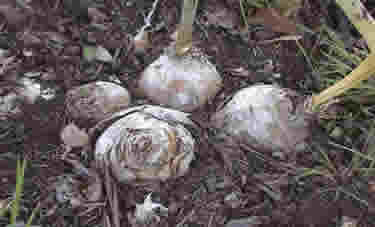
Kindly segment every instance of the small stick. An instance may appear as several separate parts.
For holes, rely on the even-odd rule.
[[[269,40],[265,40],[257,42],[256,44],[268,44],[281,41],[296,41],[302,39],[302,36],[296,35],[298,36],[293,35],[287,36],[281,36],[281,37]]]
[[[154,2],[151,10],[145,19],[145,25],[141,27],[140,31],[138,33],[135,37],[144,37],[145,33],[144,35],[146,29],[151,26],[151,20],[154,13],[156,9],[157,5],[159,1],[160,0],[155,0]]]
[[[151,10],[145,19],[145,25],[142,27],[140,32],[143,33],[145,29],[151,26],[151,19],[156,9],[157,5],[159,1],[160,0],[155,0],[154,2]]]

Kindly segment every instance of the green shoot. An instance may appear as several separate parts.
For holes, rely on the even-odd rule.
[[[15,191],[14,196],[11,201],[4,202],[0,207],[0,217],[2,217],[8,212],[10,212],[10,218],[9,222],[11,222],[6,226],[8,227],[19,226],[19,224],[24,222],[17,221],[17,217],[19,216],[20,212],[20,204],[23,192],[24,184],[25,171],[27,163],[26,159],[23,162],[19,160],[17,160],[16,175],[16,187]],[[31,215],[28,219],[26,224],[23,226],[27,227],[31,227],[31,224],[36,214],[39,209],[38,205],[33,211]]]
[[[193,26],[199,1],[197,0],[184,0],[181,21],[177,32],[176,51],[177,55],[181,55],[185,54],[188,50],[190,50],[192,46],[192,42]]]
[[[325,168],[319,167],[315,167],[317,168],[304,168],[302,173],[301,174],[297,176],[297,180],[301,180],[299,179],[309,177],[314,176],[322,176],[332,180],[333,181],[335,180],[332,174],[328,173]]]
[[[38,205],[33,211],[27,222],[25,227],[31,227],[31,224],[36,214],[39,210],[40,207]]]
[[[15,224],[16,222],[16,220],[19,214],[20,203],[23,191],[24,182],[24,178],[26,165],[26,160],[24,160],[22,164],[20,160],[18,160],[17,163],[17,168],[16,188],[14,202],[13,202],[11,210],[11,215],[10,222],[11,224]]]

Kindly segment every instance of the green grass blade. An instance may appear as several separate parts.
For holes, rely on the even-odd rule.
[[[188,51],[192,46],[193,36],[192,38],[193,30],[193,26],[196,15],[199,0],[184,0],[183,3],[181,22],[180,22],[177,34],[176,48],[176,52],[178,55],[182,55]]]
[[[354,194],[340,187],[337,189],[339,190],[343,193],[347,195],[357,201],[361,203],[367,207],[369,207],[369,203],[366,201],[360,198]]]
[[[25,227],[31,227],[31,224],[37,212],[38,212],[40,208],[39,203],[37,206],[33,211],[26,224]]]
[[[309,65],[314,72],[318,72],[317,71],[314,66],[313,63],[313,59],[309,57],[305,49],[300,42],[296,39],[295,42],[296,40],[296,44],[306,60]]]
[[[20,203],[23,191],[24,179],[24,175],[27,161],[25,159],[22,164],[20,160],[18,160],[17,163],[17,167],[16,174],[17,172],[16,181],[16,186],[15,197],[12,205],[11,214],[10,224],[15,224],[16,222],[16,220],[19,214]]]
[[[334,172],[332,173],[337,173],[337,171],[335,167],[328,156],[324,151],[320,150],[319,151],[323,157],[323,163],[326,167],[332,171]]]
[[[297,176],[296,177],[297,181],[301,179],[302,178],[313,176],[321,176],[326,177],[330,179],[334,180],[334,178],[328,174],[323,171],[319,170],[320,169],[319,167],[315,169],[313,168],[305,168],[303,171],[303,173]]]

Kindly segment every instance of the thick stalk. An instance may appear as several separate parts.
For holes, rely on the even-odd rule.
[[[363,62],[348,75],[344,78],[332,86],[326,89],[319,94],[313,97],[312,104],[312,108],[314,109],[320,105],[332,99],[333,98],[342,94],[349,89],[357,87],[364,80],[368,79],[375,74],[375,53],[371,53]]]
[[[196,14],[197,7],[198,3],[198,0],[184,0],[182,12],[181,22],[180,23],[177,31],[176,52],[178,55],[182,55],[188,51],[191,47],[192,45],[192,41],[193,25]]]

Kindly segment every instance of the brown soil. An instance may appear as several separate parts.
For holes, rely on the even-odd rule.
[[[201,1],[194,33],[196,44],[211,57],[224,79],[224,87],[215,100],[193,114],[193,119],[202,124],[201,139],[201,148],[189,174],[176,180],[144,187],[136,187],[114,183],[118,186],[119,218],[122,226],[131,226],[127,217],[149,192],[153,191],[153,201],[159,201],[170,209],[168,217],[162,217],[157,226],[224,226],[231,220],[255,216],[263,217],[261,226],[304,226],[309,227],[338,226],[342,216],[356,218],[360,226],[375,226],[374,213],[375,203],[374,188],[367,182],[360,181],[353,183],[356,173],[344,174],[330,178],[316,176],[303,181],[295,178],[302,168],[315,166],[316,155],[322,147],[328,150],[337,149],[326,144],[328,136],[317,127],[312,146],[291,159],[274,158],[244,146],[223,144],[209,138],[210,126],[206,123],[208,118],[221,102],[240,88],[257,83],[277,83],[284,87],[291,88],[304,95],[316,91],[315,78],[294,40],[266,43],[261,41],[277,38],[284,34],[259,26],[250,26],[247,36],[236,34],[242,26],[238,1],[222,0]],[[31,0],[23,10],[10,1],[0,1],[0,48],[9,50],[18,60],[16,65],[0,77],[0,86],[8,84],[10,75],[32,72],[43,72],[47,77],[40,76],[39,80],[47,86],[58,86],[59,92],[55,99],[48,101],[41,100],[35,104],[23,106],[21,115],[0,122],[0,200],[8,198],[14,190],[17,155],[27,158],[29,163],[26,173],[24,198],[21,219],[25,219],[39,202],[42,209],[35,222],[43,226],[92,226],[102,222],[104,214],[111,211],[108,203],[86,212],[74,210],[64,205],[57,205],[50,199],[54,192],[53,183],[57,176],[73,172],[70,164],[61,160],[63,149],[59,136],[61,130],[69,121],[64,110],[64,94],[72,87],[98,80],[110,80],[113,75],[132,91],[134,81],[142,70],[156,58],[168,44],[178,22],[180,8],[178,0],[161,0],[152,20],[152,26],[165,24],[151,33],[151,48],[144,54],[135,53],[131,39],[144,24],[144,16],[150,11],[153,1],[87,0]],[[316,18],[324,18],[327,24],[335,27],[340,20],[347,21],[341,14],[333,15],[336,10],[327,1],[305,0],[295,19],[300,23],[313,30],[322,23]],[[100,44],[113,54],[118,51],[116,64],[86,63],[82,56],[82,46],[88,43]],[[233,24],[234,28],[226,29],[210,20],[205,13],[213,14],[224,9],[229,11],[224,19]],[[367,198],[364,206],[342,191],[337,198],[337,188],[347,186],[356,192],[360,191]],[[347,155],[341,152],[332,152],[332,158],[340,174],[344,171]],[[300,41],[305,49],[313,49],[317,38],[314,34],[305,33]],[[73,150],[72,157],[88,167],[91,155],[82,154],[79,150]],[[88,3],[101,13],[95,13],[96,18],[78,7],[75,2]],[[337,32],[357,38],[351,27],[342,25]],[[375,5],[369,1],[363,1],[375,16]],[[86,129],[92,126],[80,121],[79,126]],[[32,51],[33,55],[29,57],[24,56],[24,50]],[[238,197],[232,200],[226,200],[232,192]],[[99,28],[92,26],[93,21],[103,26]],[[0,218],[0,225],[7,223],[7,219]],[[233,226],[256,226],[242,224]]]

